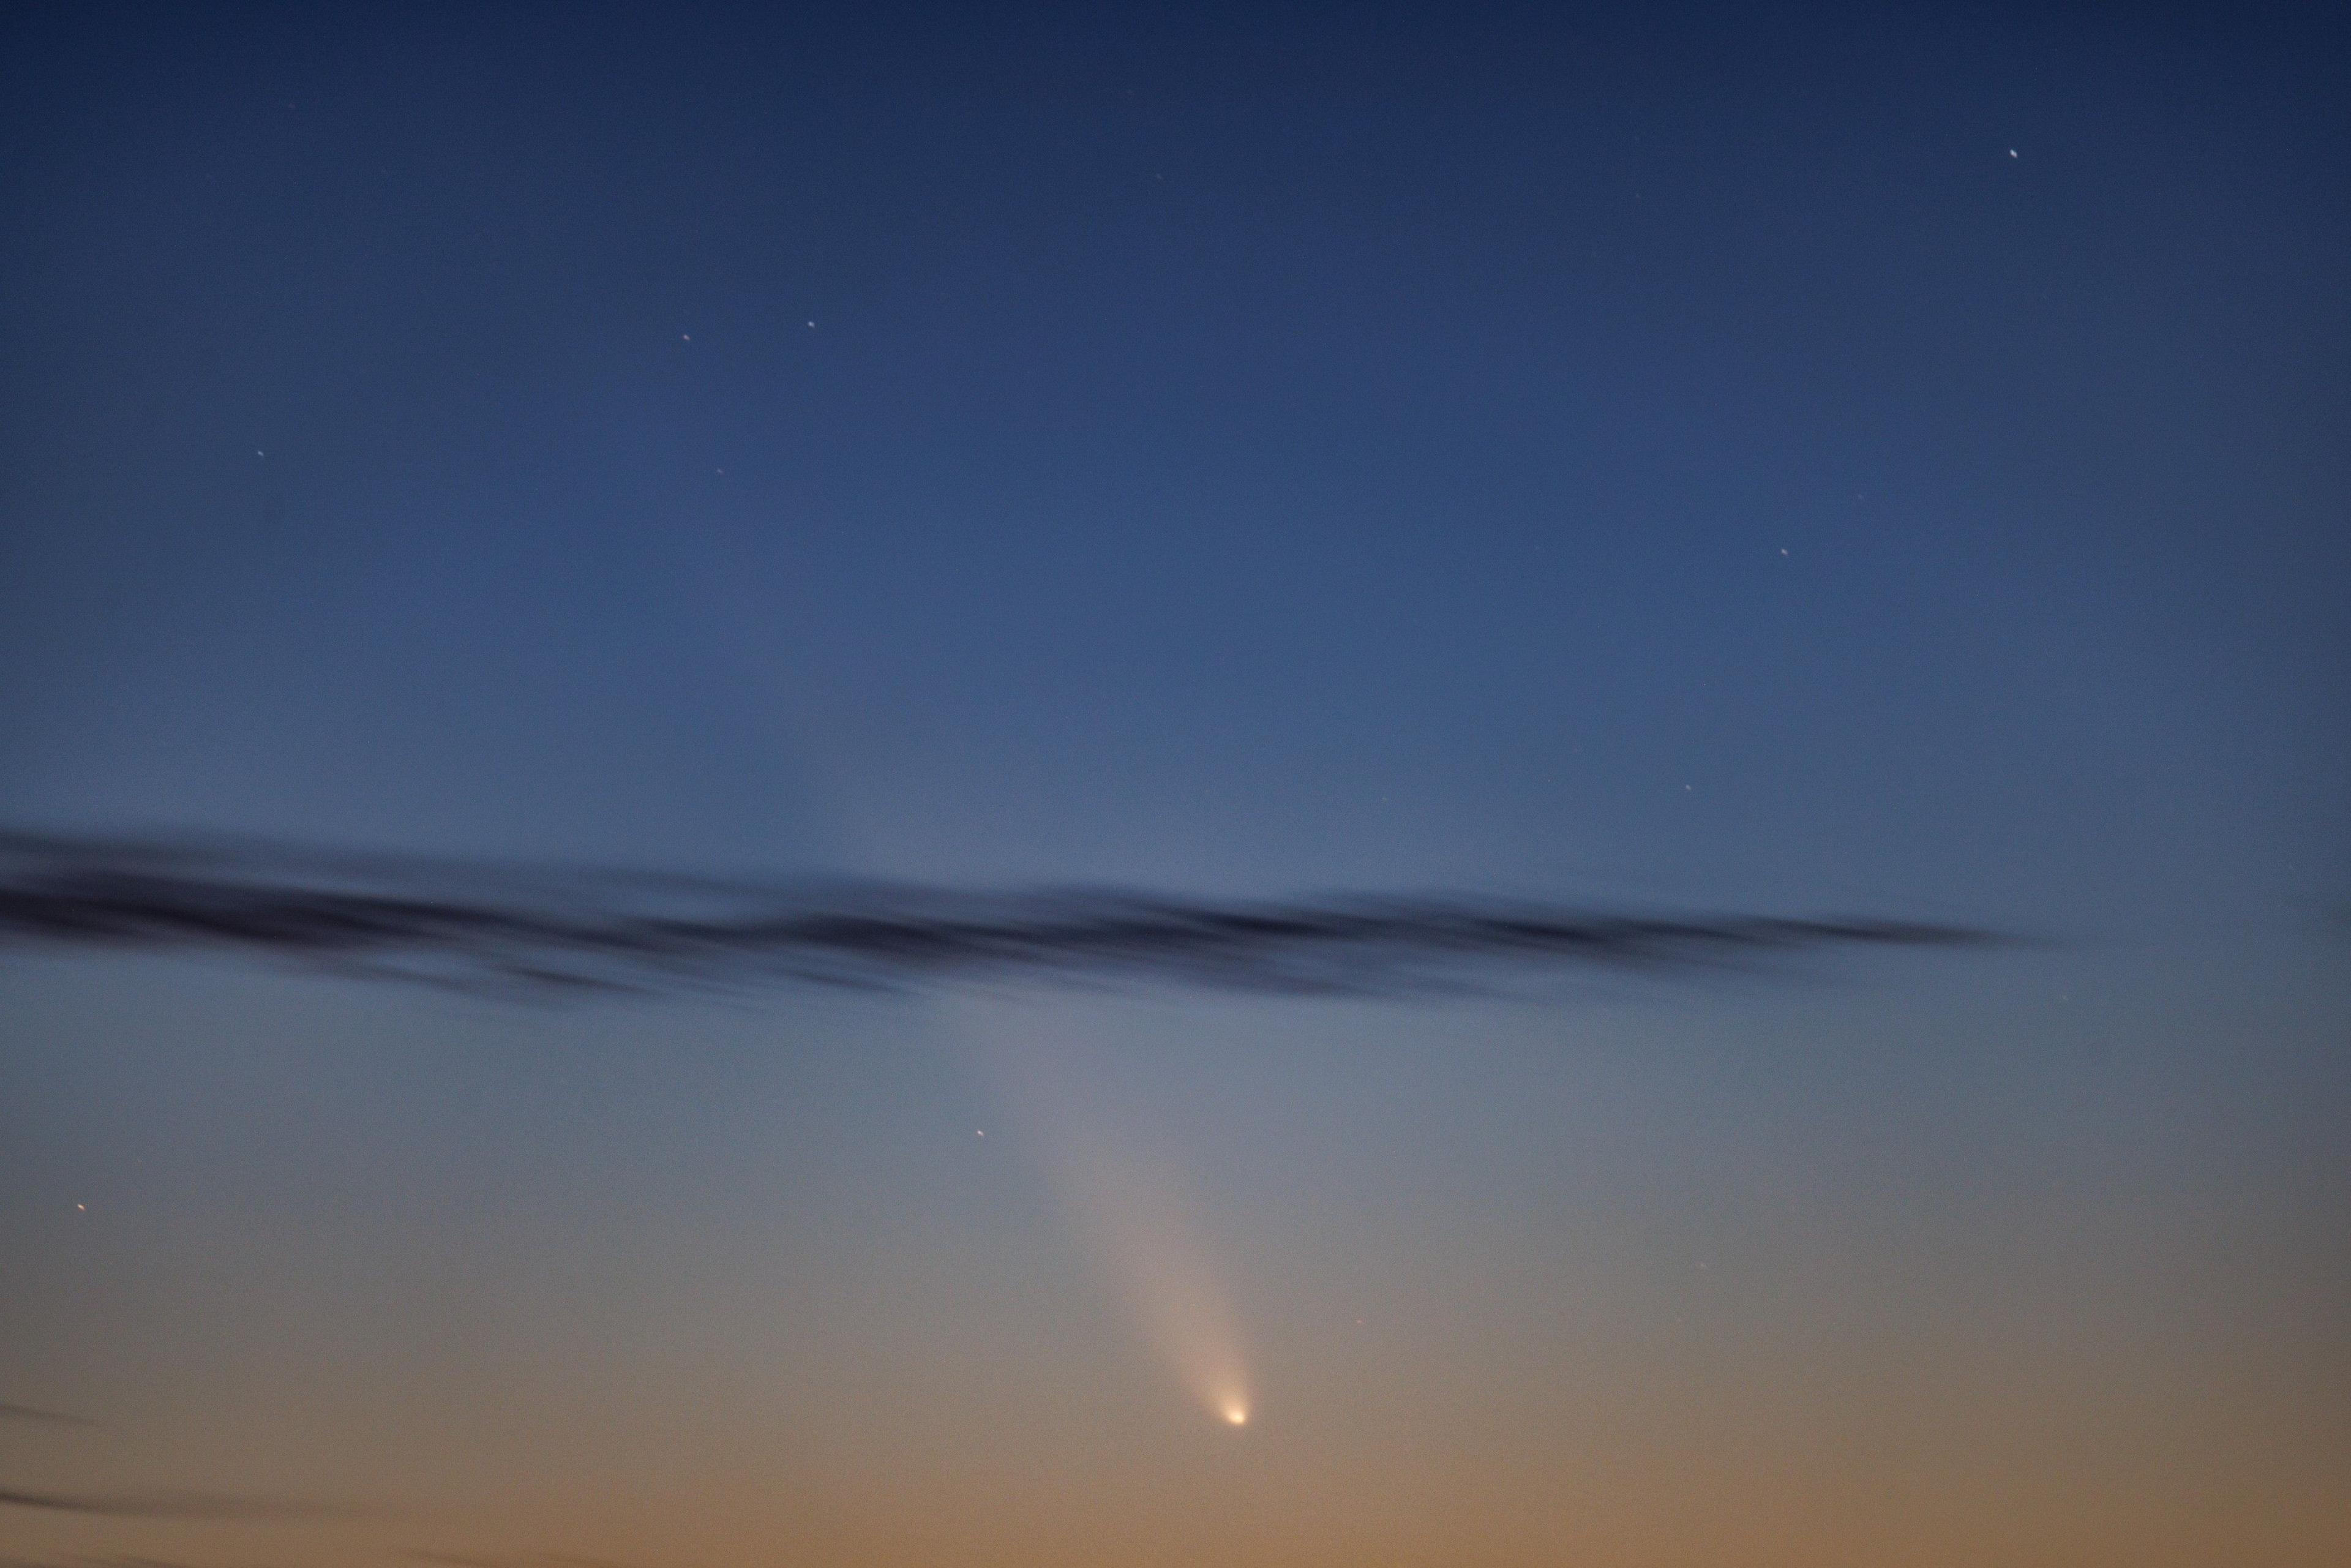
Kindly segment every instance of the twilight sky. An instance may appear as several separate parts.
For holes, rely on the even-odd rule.
[[[0,1563],[778,1568],[800,1564],[2335,1564],[2351,1543],[2351,26],[2325,8],[2071,18],[1956,5],[1755,14],[1442,7],[152,8],[89,5],[0,15]],[[756,974],[577,998],[330,974],[280,942],[190,950],[146,904],[137,943],[35,926],[26,855],[120,868],[200,843],[209,899],[411,889],[579,920],[628,871],[820,905],[1034,912],[1040,888],[1210,914],[1405,907],[1740,924],[1834,915],[2020,939],[1976,945],[1801,941],[1748,962],[1544,959],[1501,987],[1265,995],[1184,963],[883,968],[871,990]]]

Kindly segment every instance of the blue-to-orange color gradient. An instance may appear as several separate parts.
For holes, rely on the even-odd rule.
[[[245,839],[482,867],[614,866],[812,886],[1106,887],[1215,901],[1435,893],[1594,907],[1931,920],[2016,938],[1986,949],[1797,954],[1787,964],[1575,974],[1511,993],[1290,996],[998,977],[872,991],[785,985],[555,1001],[392,984],[207,954],[0,943],[0,1560],[227,1568],[900,1566],[2321,1568],[2351,1560],[2351,48],[2342,9],[1421,7],[72,7],[0,16],[0,831]]]

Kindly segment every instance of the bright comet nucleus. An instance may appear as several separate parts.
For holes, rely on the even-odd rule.
[[[1249,1416],[1247,1406],[1238,1400],[1229,1400],[1222,1406],[1221,1414],[1228,1423],[1235,1427],[1246,1426]]]

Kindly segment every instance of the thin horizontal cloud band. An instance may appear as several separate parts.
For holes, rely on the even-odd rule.
[[[1985,947],[2011,940],[1990,931],[1951,925],[1860,917],[1795,918],[1755,914],[1664,915],[1547,906],[1471,897],[1353,897],[1274,902],[1214,902],[1131,891],[1051,891],[981,894],[899,886],[834,889],[822,895],[680,878],[549,873],[386,858],[308,856],[267,845],[198,849],[8,834],[0,840],[0,943],[143,949],[228,949],[329,970],[452,986],[538,992],[598,989],[642,993],[778,980],[884,988],[989,978],[1156,984],[1254,992],[1370,995],[1490,987],[1509,973],[1565,968],[1696,973],[1782,953],[1847,947]]]
[[[167,1493],[101,1496],[68,1495],[0,1488],[0,1507],[106,1518],[207,1521],[257,1521],[356,1517],[360,1511],[343,1505],[193,1493]]]
[[[0,1401],[0,1422],[16,1421],[61,1427],[89,1427],[92,1423],[74,1416],[43,1408]]]

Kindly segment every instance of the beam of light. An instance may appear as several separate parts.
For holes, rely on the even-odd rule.
[[[877,988],[1008,980],[1163,985],[1290,995],[1383,995],[1490,989],[1512,975],[1601,970],[1654,976],[1700,976],[1797,952],[1858,947],[1983,947],[2009,940],[1969,927],[1872,918],[1574,909],[1480,897],[1348,897],[1275,902],[1211,902],[1144,891],[975,893],[903,886],[841,886],[812,894],[750,883],[305,852],[264,844],[162,845],[0,832],[0,947],[37,944],[93,950],[226,950],[334,973],[531,995],[665,994],[708,987],[797,981]]]

